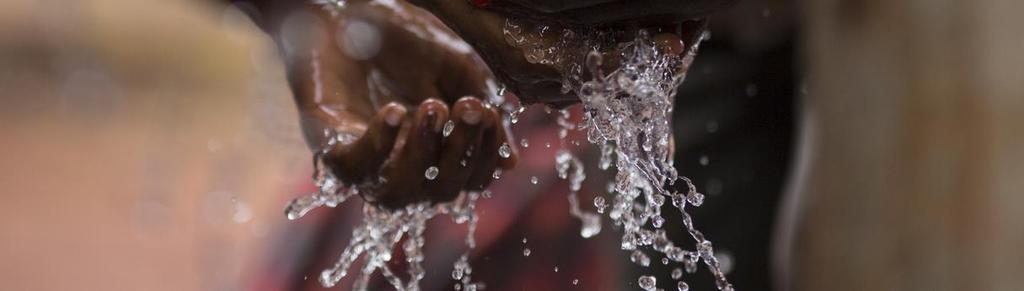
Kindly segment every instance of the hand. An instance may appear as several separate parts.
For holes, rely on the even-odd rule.
[[[430,14],[417,7],[399,1],[392,3],[350,0],[342,7],[309,4],[296,9],[282,19],[275,36],[285,55],[289,81],[299,105],[307,140],[313,146],[324,144],[323,129],[328,128],[338,133],[342,140],[329,149],[324,160],[336,177],[349,184],[361,185],[371,190],[361,194],[368,201],[391,209],[422,201],[442,202],[455,199],[460,191],[482,189],[488,185],[496,168],[508,169],[514,166],[517,158],[514,152],[507,158],[499,157],[498,150],[502,144],[511,144],[507,129],[491,99],[498,98],[492,75],[471,48]],[[434,179],[428,179],[424,173],[432,165],[440,171]],[[449,136],[445,136],[445,126],[449,121],[454,126]]]

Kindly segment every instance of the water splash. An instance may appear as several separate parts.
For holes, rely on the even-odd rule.
[[[692,219],[685,209],[687,205],[700,206],[704,199],[690,180],[677,174],[670,155],[671,119],[676,89],[685,77],[686,70],[692,62],[700,41],[706,33],[682,55],[663,55],[645,30],[638,31],[632,41],[622,42],[606,41],[624,36],[613,31],[560,29],[544,26],[535,26],[508,20],[504,29],[506,41],[524,52],[529,62],[553,65],[563,74],[562,93],[572,93],[580,98],[583,109],[583,121],[579,129],[586,131],[589,142],[599,145],[601,152],[598,168],[608,170],[614,166],[615,178],[609,185],[610,202],[598,195],[593,202],[599,214],[606,214],[623,232],[620,247],[630,253],[633,262],[645,267],[650,264],[647,251],[662,253],[670,260],[682,264],[689,273],[695,272],[697,262],[703,261],[714,276],[718,290],[729,291],[733,290],[714,255],[712,245],[694,225]],[[660,209],[668,198],[680,212],[684,228],[693,240],[694,251],[686,251],[667,238]],[[583,168],[575,165],[579,160],[566,151],[560,151],[556,157],[556,169],[562,179],[566,178],[568,168]],[[570,213],[585,220],[586,215],[579,215],[577,198],[578,184],[574,182],[570,194]],[[607,73],[604,63],[608,51],[619,51],[617,67]],[[656,288],[654,277],[642,276],[639,282],[644,289]],[[684,194],[669,190],[678,181],[683,181],[688,189]],[[564,143],[564,131],[560,136]],[[563,126],[566,131],[572,126]]]
[[[318,192],[302,197],[296,198],[289,202],[285,209],[286,217],[290,220],[294,220],[300,218],[313,209],[322,206],[335,207],[349,198],[359,193],[358,187],[347,187],[334,177],[330,170],[325,165],[323,159],[329,149],[340,143],[347,144],[354,141],[354,137],[325,130],[324,135],[327,137],[327,141],[322,150],[317,152],[313,157],[314,168],[313,179],[315,185],[318,189]]]
[[[439,215],[448,214],[456,224],[467,224],[468,231],[465,240],[467,250],[453,266],[453,277],[458,277],[458,287],[463,290],[478,290],[484,287],[482,283],[471,281],[472,269],[468,261],[469,251],[475,247],[474,235],[478,218],[475,212],[475,206],[481,192],[465,192],[453,202],[435,204],[425,202],[409,205],[401,209],[391,210],[368,204],[363,205],[363,223],[353,229],[351,239],[333,266],[323,271],[318,279],[321,285],[328,288],[336,286],[339,281],[349,275],[350,270],[356,272],[352,290],[367,290],[371,275],[378,271],[395,290],[420,290],[419,281],[426,275],[423,266],[424,255],[422,251],[427,221]],[[288,203],[285,210],[286,217],[291,220],[300,218],[313,209],[323,206],[335,207],[353,196],[371,191],[369,185],[347,185],[338,180],[325,165],[324,158],[329,150],[339,144],[350,144],[357,137],[328,130],[324,132],[327,141],[313,157],[314,171],[313,180],[319,191],[304,197],[297,198]],[[395,273],[388,265],[397,249],[404,253],[407,273],[404,277]],[[438,168],[431,166],[423,173],[428,180],[438,176]],[[484,196],[490,195],[486,190]],[[396,248],[401,242],[401,248]]]
[[[641,30],[631,42],[615,42],[614,49],[620,52],[621,61],[618,68],[609,72],[602,71],[604,43],[610,38],[621,37],[598,31],[586,33],[540,26],[528,32],[521,25],[510,22],[506,24],[506,38],[512,44],[523,48],[528,61],[553,65],[563,73],[563,92],[577,94],[582,101],[583,123],[578,125],[569,122],[569,111],[560,111],[559,119],[562,148],[555,156],[558,178],[570,180],[570,214],[582,221],[581,236],[590,237],[599,234],[602,228],[600,214],[607,214],[612,223],[623,230],[620,247],[629,252],[634,262],[642,266],[650,265],[651,251],[661,253],[673,262],[681,263],[686,272],[695,273],[698,262],[703,262],[714,275],[719,290],[729,291],[733,289],[720,269],[711,244],[695,227],[685,207],[702,205],[703,196],[687,178],[678,176],[672,165],[669,140],[671,133],[670,121],[676,87],[683,81],[685,69],[692,61],[697,45],[692,43],[688,54],[681,56],[666,56],[659,53],[650,37]],[[453,266],[452,278],[458,280],[457,290],[480,290],[484,286],[471,280],[472,269],[468,261],[468,252],[475,247],[474,235],[477,219],[474,209],[480,193],[467,192],[454,202],[441,204],[419,203],[395,210],[384,210],[369,204],[363,205],[363,224],[353,230],[352,238],[334,266],[322,272],[319,282],[326,287],[333,287],[352,270],[357,273],[352,289],[366,291],[371,275],[378,272],[397,290],[419,290],[419,282],[424,276],[422,247],[426,221],[441,214],[450,214],[456,223],[469,225],[466,240],[467,250]],[[589,142],[599,145],[601,152],[599,168],[616,170],[615,178],[608,188],[611,199],[593,200],[598,213],[592,213],[580,208],[578,193],[585,178],[582,162],[566,150],[566,138],[568,130],[585,130]],[[315,181],[320,191],[292,201],[286,208],[286,216],[293,220],[320,206],[334,207],[365,189],[359,185],[343,185],[324,168],[322,151],[314,155]],[[684,227],[694,241],[694,251],[685,250],[667,238],[660,209],[668,198],[681,213]],[[405,255],[408,275],[402,276],[393,272],[388,265],[398,244]],[[515,124],[525,107],[506,104],[510,123]],[[657,279],[652,276],[640,276],[638,284],[646,290],[655,290]],[[689,190],[685,193],[670,191],[663,187],[682,180]],[[510,144],[504,143],[498,148],[501,158],[510,158],[512,151]],[[558,32],[558,43],[553,46],[537,40]],[[335,134],[330,143],[349,142],[352,137]],[[530,256],[530,248],[523,248],[523,256]],[[679,289],[688,285],[680,280]],[[494,172],[496,180],[501,172]]]

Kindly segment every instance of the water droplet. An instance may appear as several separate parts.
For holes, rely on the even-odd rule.
[[[651,204],[655,206],[659,206],[659,207],[663,205],[665,200],[665,197],[661,195],[656,195],[653,195],[650,200]]]
[[[600,217],[594,214],[590,213],[581,213],[578,217],[582,220],[582,225],[580,233],[583,238],[589,238],[594,236],[600,233],[602,229]]]
[[[451,133],[453,130],[455,126],[454,122],[452,120],[448,120],[445,124],[443,128],[443,135],[444,137],[448,137]]]
[[[674,268],[671,273],[671,278],[675,280],[677,280],[681,278],[683,274],[682,272],[684,272],[679,268]]]
[[[677,208],[681,208],[685,206],[687,196],[677,193],[672,195],[672,204]]]
[[[636,250],[631,253],[630,257],[630,261],[641,266],[645,267],[649,266],[650,262],[650,260],[648,256],[641,251],[640,250]]]
[[[701,157],[700,155],[699,161],[700,165],[705,166],[706,166],[709,164],[709,160],[708,156],[704,155],[702,155]]]
[[[596,208],[598,213],[604,213],[605,209],[607,206],[605,199],[601,196],[596,196],[593,201],[593,203]]]
[[[679,281],[677,285],[678,291],[688,291],[689,289],[689,287],[687,283],[682,281]]]
[[[704,195],[700,193],[696,192],[692,192],[688,194],[686,198],[689,203],[695,206],[701,206],[704,200]]]
[[[463,278],[464,274],[462,269],[461,269],[455,268],[457,269],[453,269],[452,274],[452,278],[456,280],[460,280]]]
[[[529,146],[528,140],[524,138],[520,140],[520,145],[524,148],[528,148]]]
[[[530,256],[531,252],[532,251],[528,248],[524,248],[523,251],[523,256],[527,256],[526,257]]]
[[[703,258],[713,258],[713,246],[711,242],[707,240],[705,240],[698,244],[698,254]]]
[[[500,169],[495,169],[495,170],[492,174],[492,178],[495,180],[499,180],[501,177],[502,173],[502,169],[498,168]]]
[[[499,155],[503,158],[509,158],[511,155],[511,147],[507,144],[509,143],[503,143],[499,148]]]
[[[329,270],[324,270],[326,271],[321,272],[321,276],[319,277],[319,281],[324,287],[329,288],[334,287],[337,282],[337,280],[335,280],[335,274]],[[339,278],[344,276],[344,274],[342,274]]]
[[[294,220],[300,218],[313,208],[312,206],[314,202],[313,198],[309,197],[300,197],[294,199],[286,206],[285,211],[287,219]]]
[[[430,166],[432,167],[427,168],[424,175],[429,180],[433,180],[438,176],[439,172],[438,168],[435,166]]]
[[[644,276],[640,276],[638,279],[638,283],[641,288],[648,291],[652,291],[656,289],[656,278],[652,276],[646,275]]]
[[[659,215],[660,216],[656,216],[652,217],[652,226],[654,226],[656,228],[661,228],[663,225],[665,220],[664,219],[664,218]]]
[[[689,257],[686,257],[688,258],[684,260],[684,267],[686,272],[691,274],[696,273],[697,269],[697,260],[693,258]]]
[[[554,268],[554,272],[556,272],[556,274],[559,270],[559,269],[556,265]]]
[[[531,184],[535,184],[534,185],[538,184],[538,178],[535,176],[531,176],[530,180]]]
[[[574,285],[578,285],[579,281],[579,279],[573,279],[572,284]]]

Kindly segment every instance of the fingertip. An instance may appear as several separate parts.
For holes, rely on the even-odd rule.
[[[391,102],[384,106],[380,111],[382,115],[384,121],[388,126],[398,128],[396,127],[400,126],[406,115],[408,111],[405,107],[395,102]]]
[[[470,125],[475,125],[480,123],[484,116],[483,104],[475,97],[468,96],[460,99],[456,102],[453,109],[454,115],[458,117],[464,123]]]
[[[439,99],[435,98],[430,98],[421,102],[419,106],[420,109],[431,110],[447,110],[447,106],[444,102]]]
[[[432,98],[424,101],[419,105],[416,115],[417,120],[419,121],[424,128],[428,128],[436,132],[441,132],[445,122],[448,118],[449,111],[447,105],[443,102],[437,99]]]

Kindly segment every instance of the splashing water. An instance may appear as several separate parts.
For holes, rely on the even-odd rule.
[[[441,214],[449,214],[457,224],[468,224],[468,230],[465,242],[468,250],[454,264],[452,276],[458,281],[460,289],[469,290],[482,289],[483,285],[471,281],[472,269],[468,261],[468,252],[475,247],[474,234],[478,218],[475,212],[475,203],[481,194],[476,192],[465,192],[462,199],[458,199],[454,202],[433,205],[429,202],[413,204],[397,210],[387,210],[368,204],[363,204],[363,224],[353,230],[351,239],[335,264],[322,272],[319,281],[326,288],[334,287],[341,279],[347,276],[354,263],[363,258],[362,265],[354,267],[358,274],[353,284],[353,290],[367,290],[371,275],[379,271],[390,285],[397,290],[419,290],[419,281],[426,275],[422,264],[424,257],[422,251],[427,221]],[[348,198],[359,193],[363,187],[359,185],[345,185],[333,176],[324,164],[323,157],[328,149],[340,141],[351,141],[351,138],[330,138],[323,150],[314,155],[314,182],[321,190],[306,197],[297,198],[290,202],[285,210],[287,218],[291,220],[300,218],[311,210],[321,206],[335,207]],[[407,279],[404,280],[387,265],[400,242],[407,266]],[[429,180],[437,176],[437,167],[430,167],[425,174]],[[338,135],[327,131],[327,135]]]
[[[562,29],[556,45],[545,45],[537,39],[559,30],[542,27],[527,31],[523,25],[508,21],[505,28],[506,39],[510,44],[522,48],[528,61],[553,65],[563,73],[563,92],[576,94],[583,103],[583,123],[578,125],[569,122],[569,111],[561,110],[558,119],[562,148],[555,156],[558,178],[569,180],[569,213],[583,222],[580,233],[585,239],[601,233],[601,215],[606,213],[614,225],[622,229],[621,248],[629,252],[632,262],[645,267],[650,264],[651,250],[664,254],[667,259],[681,264],[687,273],[695,273],[698,262],[703,262],[715,277],[718,289],[725,291],[734,290],[720,269],[711,244],[694,226],[685,205],[700,206],[704,197],[687,178],[678,176],[672,165],[669,139],[671,135],[670,121],[676,87],[683,81],[685,69],[693,59],[698,44],[690,44],[690,52],[682,56],[661,55],[645,31],[638,32],[634,40],[614,45],[621,57],[619,67],[609,72],[602,71],[603,56],[597,52],[607,48],[611,34],[599,31],[584,32]],[[474,212],[476,200],[481,196],[489,197],[490,193],[467,192],[454,202],[432,205],[427,202],[409,205],[401,209],[387,210],[368,204],[363,205],[363,223],[354,229],[349,243],[334,266],[322,272],[319,282],[326,287],[333,287],[353,269],[357,274],[352,288],[356,290],[367,290],[371,275],[379,271],[395,290],[419,290],[419,281],[425,276],[423,246],[426,221],[441,214],[449,214],[457,224],[467,224],[466,251],[453,265],[452,278],[458,281],[457,290],[478,290],[485,286],[472,281],[468,252],[476,246],[473,236],[478,218]],[[609,185],[610,200],[598,195],[593,201],[598,213],[592,213],[580,207],[578,193],[585,178],[582,161],[567,150],[566,137],[569,130],[586,130],[588,141],[600,146],[601,154],[598,166],[602,169],[616,169],[615,179]],[[323,162],[325,150],[314,154],[314,181],[320,191],[289,202],[285,211],[288,219],[298,219],[313,209],[322,206],[334,207],[369,188],[362,185],[344,185],[327,170]],[[685,250],[667,238],[660,210],[667,198],[681,212],[684,227],[694,241],[694,251]],[[407,266],[407,275],[395,274],[389,266],[394,251],[403,251]],[[351,142],[354,137],[328,132],[330,139],[324,149],[331,148],[334,144]],[[657,278],[645,275],[638,278],[638,285],[645,290],[656,290]],[[507,103],[510,123],[515,124],[525,108],[521,104],[515,107]],[[687,193],[679,193],[663,188],[682,180],[687,187]],[[499,157],[509,158],[513,150],[506,142],[499,147]],[[427,178],[436,177],[436,167],[424,173]],[[686,282],[678,281],[679,290],[688,290]],[[530,256],[530,248],[523,248],[523,256]],[[682,275],[674,271],[671,279],[679,279]],[[520,140],[521,146],[528,147],[527,140]],[[444,137],[451,132],[446,123]],[[501,172],[495,171],[494,179],[500,178]],[[590,52],[579,55],[573,52]]]
[[[419,281],[426,275],[422,264],[424,257],[422,252],[427,221],[441,214],[449,214],[457,224],[467,224],[468,231],[465,240],[468,249],[454,265],[452,277],[458,281],[456,288],[460,290],[483,290],[484,284],[471,281],[472,268],[468,261],[468,251],[476,247],[474,237],[478,217],[475,212],[475,204],[480,196],[487,198],[491,195],[488,190],[481,192],[465,192],[453,202],[432,205],[428,202],[410,205],[398,210],[383,209],[370,204],[363,204],[363,224],[353,230],[351,239],[335,264],[322,272],[319,281],[324,287],[331,288],[347,275],[359,258],[364,258],[361,265],[354,266],[358,273],[353,285],[353,290],[367,290],[371,275],[379,271],[388,283],[397,290],[420,290]],[[351,142],[355,138],[343,137],[339,134],[329,132],[324,134],[339,136],[330,139],[324,149],[314,155],[314,184],[319,188],[318,192],[292,200],[285,208],[286,218],[293,220],[300,218],[313,209],[323,206],[335,207],[353,196],[370,191],[365,185],[345,185],[331,174],[324,164],[323,157],[329,148],[338,142]],[[393,272],[388,265],[399,242],[407,264],[407,279]],[[439,173],[438,168],[432,165],[424,173],[425,178],[433,180]],[[501,171],[495,171],[495,180]]]
[[[610,202],[598,195],[593,201],[599,215],[607,213],[613,224],[622,228],[621,249],[631,252],[631,261],[645,267],[649,265],[649,255],[643,251],[649,249],[663,254],[672,261],[681,263],[689,273],[695,272],[697,263],[702,260],[714,276],[718,290],[729,291],[734,289],[725,277],[714,254],[712,245],[694,225],[685,205],[700,206],[704,199],[690,180],[677,174],[670,155],[671,119],[676,89],[685,77],[685,71],[693,61],[700,41],[707,37],[706,31],[682,56],[662,54],[646,31],[638,31],[633,40],[608,47],[607,39],[621,36],[614,33],[594,30],[584,31],[565,29],[559,31],[546,26],[535,27],[509,19],[504,28],[506,42],[522,50],[529,62],[553,65],[563,73],[562,93],[574,93],[581,99],[584,117],[579,129],[586,130],[588,141],[600,146],[601,156],[598,166],[602,169],[616,168],[615,179],[609,184]],[[685,250],[669,239],[663,229],[665,219],[661,215],[661,208],[669,198],[682,215],[683,226],[694,241],[694,251]],[[570,213],[584,221],[582,235],[588,237],[596,233],[585,231],[595,223],[600,231],[600,221],[580,212],[577,194],[578,186],[584,177],[580,169],[573,177],[570,192]],[[568,168],[582,169],[579,160],[563,149],[556,156],[556,167],[560,178],[566,179]],[[602,70],[605,56],[598,52],[610,49],[618,50],[620,59],[617,68],[608,73]],[[640,286],[646,290],[654,290],[656,279],[650,276],[639,277]],[[687,193],[679,193],[665,188],[681,180],[687,187]],[[564,148],[565,130],[573,129],[567,118],[560,117],[559,122],[563,127],[562,139]],[[543,43],[557,33],[556,43]],[[581,49],[590,53],[578,55]],[[680,289],[688,285],[680,281]]]
[[[319,191],[308,196],[294,199],[287,205],[285,210],[286,216],[289,220],[294,220],[300,218],[313,209],[322,206],[335,207],[349,198],[359,193],[358,187],[346,187],[337,179],[333,176],[324,163],[323,158],[328,149],[339,143],[346,144],[353,141],[355,137],[339,135],[328,130],[323,133],[328,138],[323,150],[316,153],[313,158],[314,168],[313,180]]]

